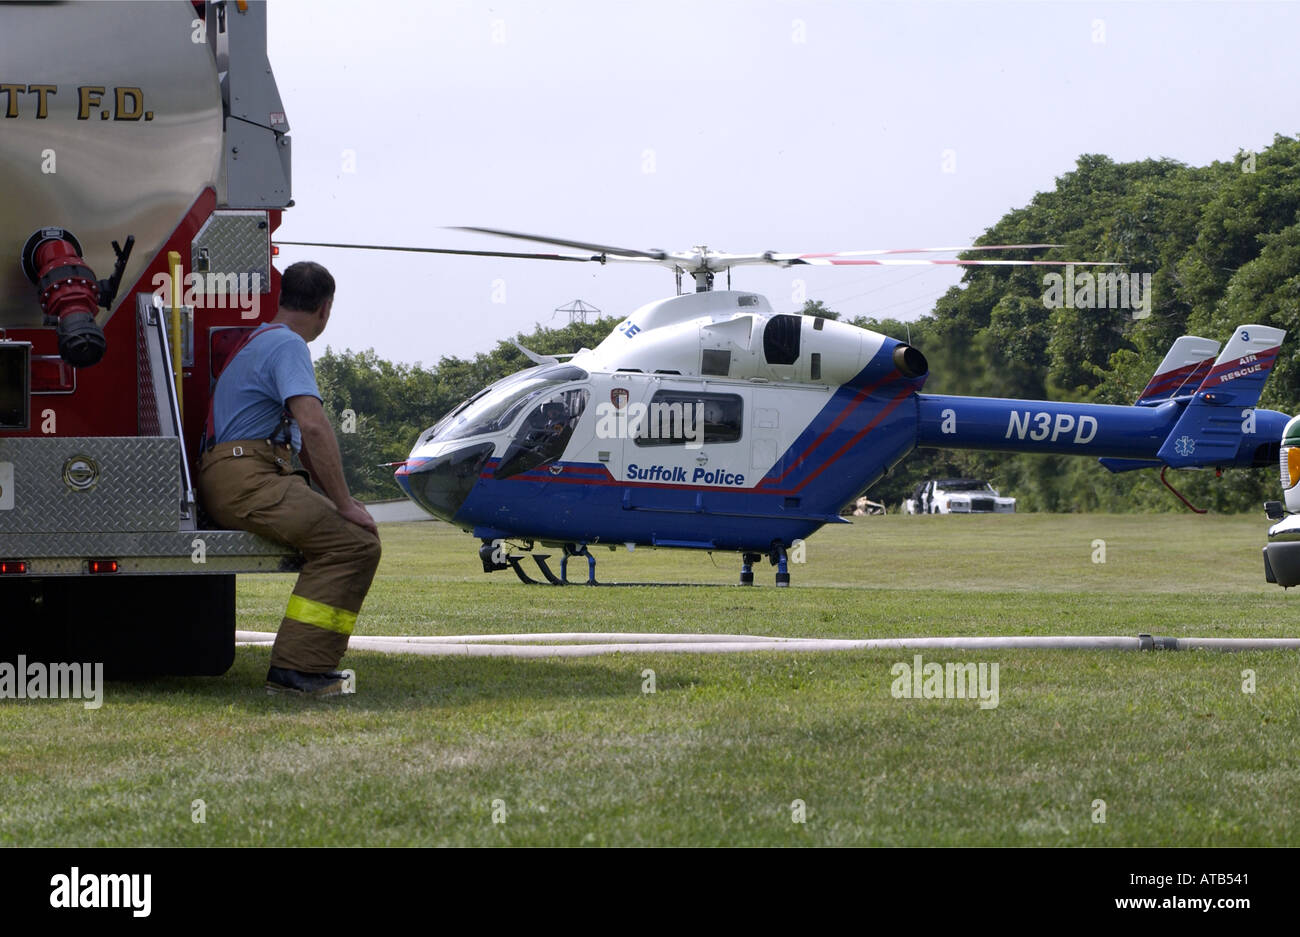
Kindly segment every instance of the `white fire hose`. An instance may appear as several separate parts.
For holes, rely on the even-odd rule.
[[[762,651],[813,652],[856,650],[914,650],[943,649],[981,651],[1008,649],[1138,650],[1300,650],[1300,638],[1225,638],[1130,636],[1022,636],[867,639],[789,638],[723,634],[603,633],[540,633],[528,634],[437,636],[382,636],[354,635],[349,642],[349,650],[437,656],[494,656],[524,658],[581,657],[618,653],[725,653]],[[272,632],[236,631],[236,643],[240,646],[269,646],[276,638]]]

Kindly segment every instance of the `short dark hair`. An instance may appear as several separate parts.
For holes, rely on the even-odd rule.
[[[314,312],[326,301],[332,298],[335,292],[335,280],[325,267],[315,262],[304,261],[290,265],[282,274],[279,306],[283,308],[306,312]]]

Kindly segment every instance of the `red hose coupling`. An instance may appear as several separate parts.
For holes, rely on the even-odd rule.
[[[23,267],[37,287],[39,301],[47,325],[57,324],[60,356],[75,367],[89,367],[102,359],[106,349],[106,340],[95,318],[99,306],[100,285],[94,273],[81,256],[79,245],[73,237],[60,229],[46,229],[33,236],[24,250]]]

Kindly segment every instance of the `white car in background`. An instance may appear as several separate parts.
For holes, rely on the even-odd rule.
[[[1016,500],[1010,497],[1002,497],[987,481],[972,479],[938,479],[921,483],[903,504],[903,511],[908,514],[993,513],[1014,513]]]

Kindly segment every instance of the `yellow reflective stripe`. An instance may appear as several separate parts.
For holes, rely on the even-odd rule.
[[[331,606],[293,594],[289,601],[285,616],[291,619],[345,635],[351,635],[358,613]]]

